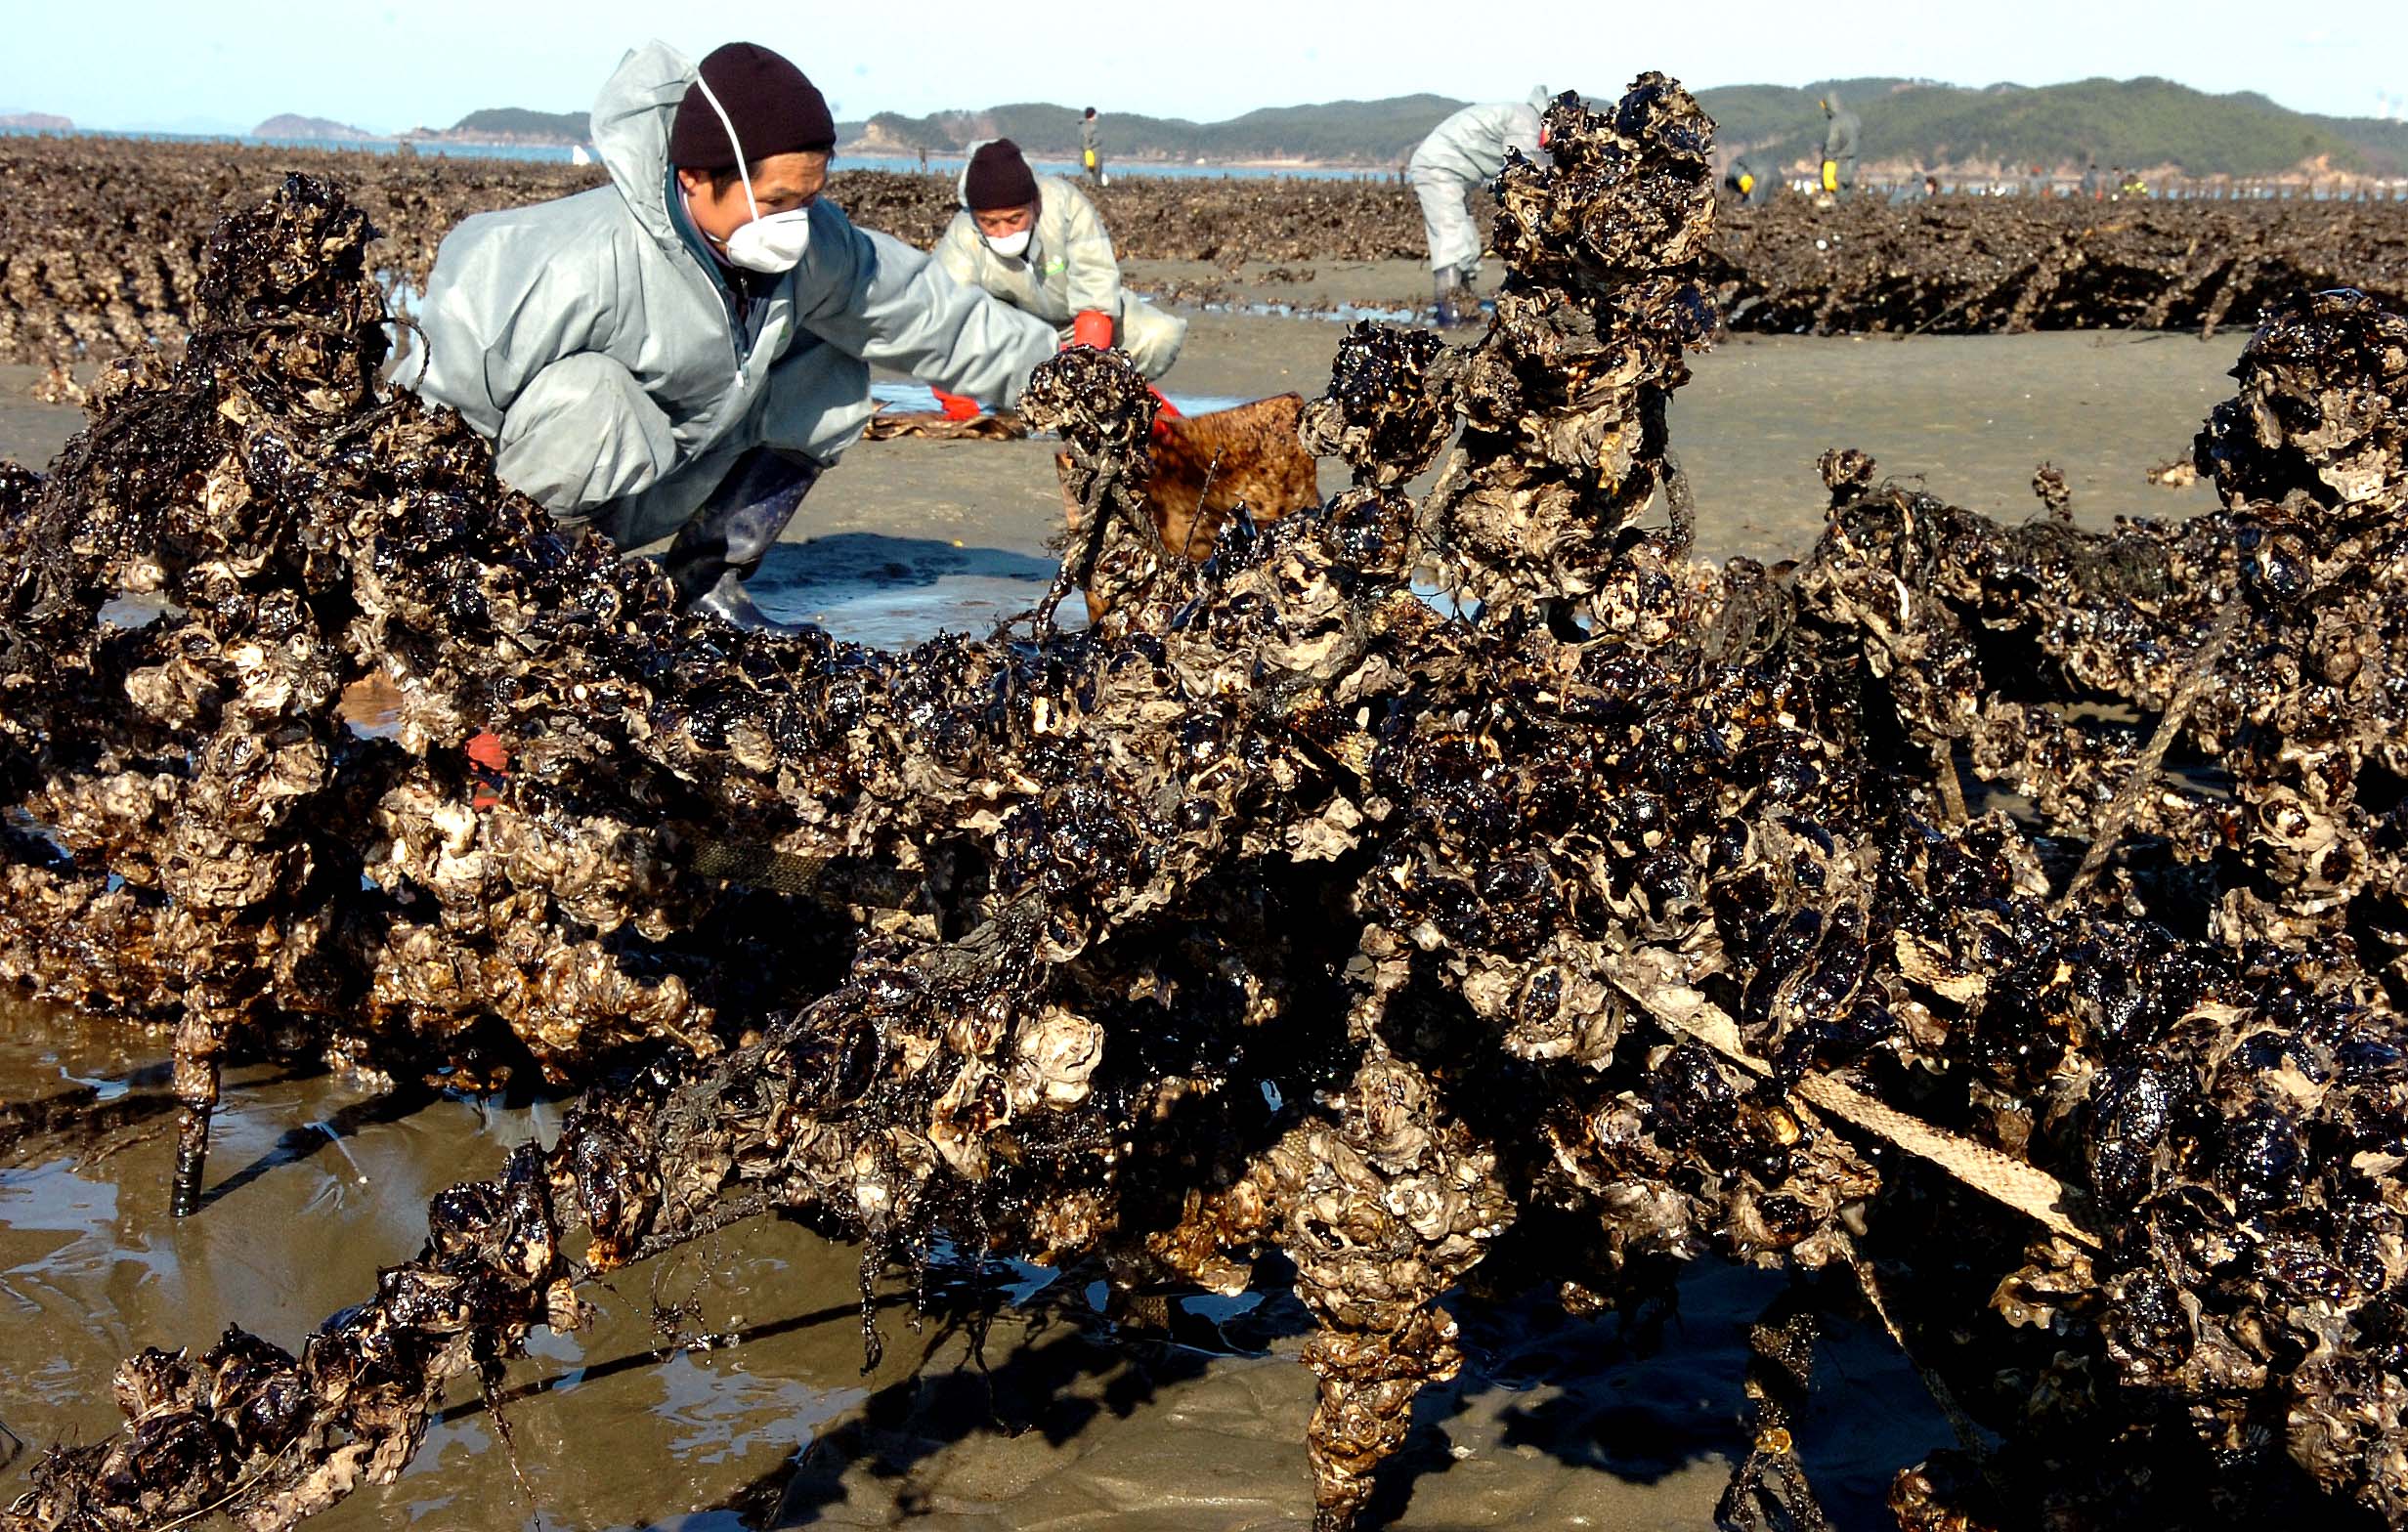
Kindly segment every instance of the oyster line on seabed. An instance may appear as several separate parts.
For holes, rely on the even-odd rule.
[[[2198,330],[2211,337],[2299,287],[2359,286],[2396,310],[2408,304],[2408,203],[2169,197],[2103,205],[2070,198],[1948,196],[1901,205],[1871,194],[1828,205],[1786,194],[1768,207],[1724,205],[1702,275],[1731,327],[1753,332],[1989,334],[2056,329]],[[0,140],[0,178],[13,193],[0,207],[0,361],[52,369],[34,391],[48,403],[72,402],[82,392],[71,370],[179,342],[200,315],[205,247],[215,223],[290,168],[338,180],[374,227],[368,270],[400,312],[422,292],[441,240],[463,217],[605,186],[604,169],[530,161],[363,155],[330,150],[20,135]],[[1130,274],[1161,300],[1273,313],[1381,313],[1414,301],[1376,281],[1353,286],[1347,274],[1356,263],[1422,262],[1427,252],[1421,211],[1411,188],[1385,180],[1135,177],[1094,194],[1124,261],[1201,266],[1192,277],[1156,267]],[[838,167],[825,191],[857,223],[928,249],[960,209],[952,178]],[[1491,209],[1484,196],[1473,209],[1484,232]]]

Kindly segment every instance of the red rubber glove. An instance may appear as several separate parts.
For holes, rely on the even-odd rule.
[[[1071,344],[1091,346],[1099,349],[1108,349],[1113,345],[1114,325],[1112,319],[1100,311],[1079,312],[1073,319]]]
[[[1157,405],[1150,429],[1150,435],[1155,441],[1167,442],[1173,435],[1172,421],[1182,419],[1182,412],[1158,390],[1148,383],[1147,390]]]
[[[481,731],[466,742],[463,751],[475,769],[472,773],[472,808],[479,811],[490,809],[500,801],[499,791],[509,774],[509,758],[507,750],[498,738],[490,731]]]
[[[979,403],[967,397],[951,394],[940,389],[931,389],[933,394],[944,415],[950,420],[965,421],[976,418],[984,412]]]

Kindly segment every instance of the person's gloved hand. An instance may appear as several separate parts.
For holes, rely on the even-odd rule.
[[[1158,390],[1148,383],[1147,390],[1156,404],[1156,412],[1151,424],[1150,433],[1155,440],[1168,439],[1172,433],[1172,422],[1182,418],[1182,412]]]
[[[500,791],[509,775],[509,757],[507,749],[495,735],[487,729],[471,737],[463,745],[463,752],[472,764],[472,808],[481,811],[494,807],[500,800]]]
[[[1091,346],[1099,349],[1109,349],[1113,342],[1114,325],[1111,317],[1099,311],[1091,310],[1078,313],[1073,319],[1071,344]]]
[[[952,394],[940,389],[931,389],[943,414],[950,420],[965,421],[976,418],[985,411],[977,401],[962,396]]]

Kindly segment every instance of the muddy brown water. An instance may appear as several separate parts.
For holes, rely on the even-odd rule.
[[[893,1283],[882,1311],[887,1356],[865,1376],[855,1288],[859,1253],[779,1219],[757,1218],[593,1286],[599,1320],[573,1337],[538,1332],[500,1397],[514,1451],[503,1448],[491,1405],[462,1384],[397,1484],[365,1491],[315,1524],[333,1529],[413,1524],[466,1529],[659,1528],[697,1532],[822,1524],[1027,1532],[1040,1528],[1242,1529],[1309,1524],[1310,1481],[1301,1442],[1313,1389],[1296,1356],[1304,1317],[1288,1298],[1183,1301],[1152,1332],[1118,1331],[1099,1314],[1086,1273],[950,1263],[918,1329]],[[119,1359],[144,1343],[204,1345],[233,1321],[292,1347],[325,1316],[370,1294],[377,1266],[417,1251],[425,1200],[451,1180],[494,1173],[510,1146],[557,1133],[559,1102],[452,1096],[410,1102],[343,1079],[258,1065],[234,1072],[216,1128],[207,1206],[184,1221],[166,1215],[165,1038],[15,1002],[0,1008],[0,1099],[23,1102],[87,1087],[106,1126],[22,1143],[0,1164],[0,1415],[21,1441],[91,1440],[116,1425],[107,1381]],[[1683,1284],[1679,1313],[1653,1335],[1612,1321],[1563,1323],[1542,1297],[1461,1309],[1471,1367],[1422,1399],[1411,1443],[1385,1482],[1381,1510],[1400,1529],[1483,1526],[1703,1527],[1744,1434],[1740,1387],[1745,1326],[1785,1279],[1707,1261]],[[1875,1526],[1888,1471],[1947,1437],[1912,1373],[1878,1337],[1839,1325],[1825,1346],[1825,1382],[1800,1434],[1811,1471],[1843,1525]],[[982,1372],[968,1355],[971,1320],[991,1308]],[[0,1474],[0,1497],[21,1488],[31,1448]]]
[[[1312,1395],[1292,1301],[1174,1307],[1169,1335],[1118,1331],[1094,1309],[1083,1273],[958,1269],[919,1332],[899,1301],[883,1309],[887,1359],[865,1377],[855,1304],[857,1253],[780,1220],[760,1219],[609,1280],[596,1326],[577,1336],[538,1335],[504,1395],[515,1453],[504,1449],[491,1409],[463,1386],[399,1483],[361,1494],[319,1524],[338,1528],[410,1523],[466,1529],[921,1525],[984,1532],[1061,1527],[1233,1529],[1307,1525],[1311,1488],[1301,1441]],[[205,1345],[236,1320],[286,1345],[371,1290],[376,1268],[418,1250],[427,1197],[452,1180],[494,1172],[510,1145],[556,1130],[558,1102],[380,1097],[358,1082],[258,1066],[235,1073],[215,1134],[208,1207],[194,1219],[167,1217],[166,1038],[11,1003],[0,1007],[0,1103],[39,1100],[81,1086],[100,1094],[84,1128],[0,1154],[0,1416],[1,1498],[14,1494],[38,1444],[113,1430],[109,1371],[143,1343]],[[1955,502],[2010,518],[2031,514],[2030,472],[2044,457],[2067,469],[2079,520],[2200,512],[2211,492],[2148,487],[2145,469],[2187,450],[2242,338],[2057,334],[1984,338],[1738,340],[1704,357],[1671,411],[1674,443],[1698,489],[1701,553],[1772,559],[1803,553],[1822,525],[1816,454],[1852,445]],[[1472,1366],[1419,1402],[1413,1439],[1384,1481],[1379,1510],[1396,1526],[1703,1526],[1744,1433],[1740,1390],[1744,1329],[1784,1279],[1704,1262],[1684,1282],[1680,1314],[1653,1340],[1611,1322],[1564,1325],[1542,1299],[1462,1310]],[[1059,504],[1048,444],[899,441],[859,447],[817,491],[759,577],[765,606],[868,643],[908,643],[943,627],[981,631],[1042,591]],[[1830,1340],[1801,1442],[1819,1490],[1842,1526],[1880,1526],[1887,1474],[1949,1437],[1911,1371],[1884,1340],[1841,1326]],[[1245,397],[1323,387],[1337,331],[1318,321],[1201,315],[1172,384],[1180,392]],[[28,403],[29,371],[0,368],[0,454],[41,464],[81,422],[77,411]],[[969,1363],[967,1330],[982,1306],[996,1306],[982,1372]],[[654,1310],[681,1311],[665,1340]]]

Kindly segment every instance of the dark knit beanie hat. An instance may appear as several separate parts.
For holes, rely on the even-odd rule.
[[[965,190],[968,207],[974,211],[989,211],[1024,206],[1040,200],[1036,181],[1015,142],[1001,138],[982,145],[973,153],[968,165]]]
[[[752,162],[791,151],[833,151],[836,136],[834,120],[821,92],[787,59],[753,43],[729,43],[706,56],[698,70],[735,129],[745,159]],[[689,86],[675,113],[668,141],[668,159],[674,167],[704,171],[733,169],[739,152],[699,83]]]

